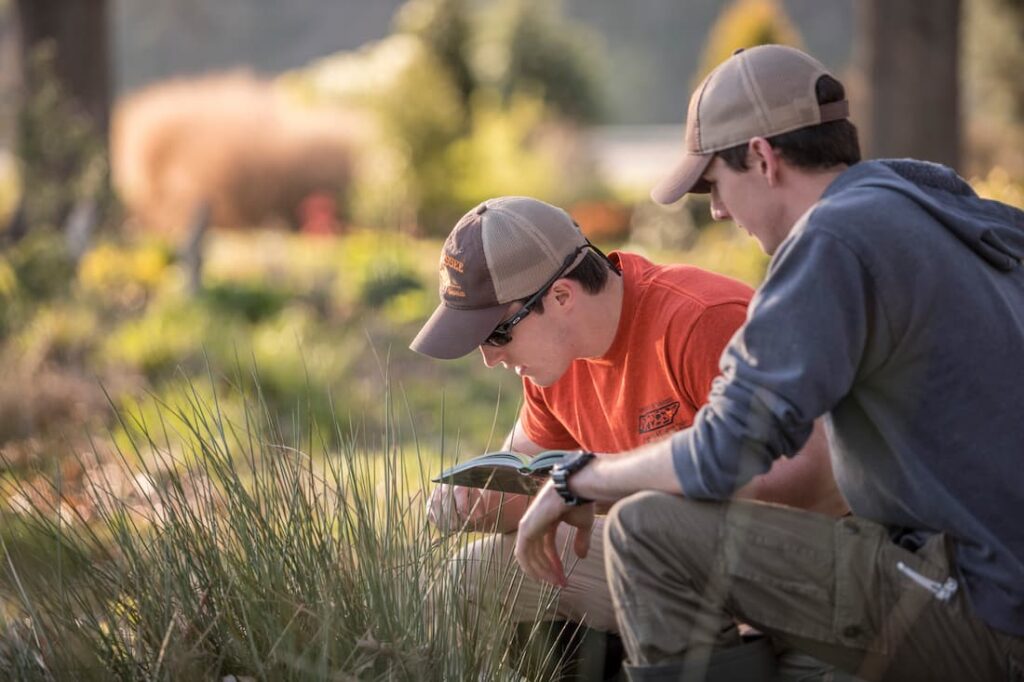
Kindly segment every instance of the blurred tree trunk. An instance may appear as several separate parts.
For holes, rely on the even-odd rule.
[[[111,96],[109,53],[108,0],[14,0],[15,24],[20,45],[20,100],[18,107],[16,147],[21,164],[23,193],[21,208],[29,230],[39,224],[62,228],[74,208],[84,202],[103,203],[108,188],[107,143]]]
[[[911,157],[939,162],[957,168],[960,163],[960,124],[958,70],[961,0],[933,0],[927,2],[860,0],[857,4],[856,64],[864,78],[865,91],[855,103],[866,157]]]
[[[27,88],[31,88],[36,74],[31,73],[36,49],[50,42],[54,51],[53,60],[54,75],[65,93],[81,111],[88,115],[99,134],[105,135],[109,121],[111,93],[108,44],[107,0],[17,0],[16,8],[21,44],[23,82]]]

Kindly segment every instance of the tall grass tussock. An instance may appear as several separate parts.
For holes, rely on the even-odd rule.
[[[189,384],[175,401],[160,403],[155,422],[121,413],[125,444],[105,455],[98,445],[83,464],[90,472],[79,495],[67,494],[59,468],[47,476],[3,479],[0,560],[4,577],[0,584],[0,678],[31,680],[220,680],[230,676],[269,680],[513,680],[533,665],[513,646],[514,627],[500,610],[474,613],[459,596],[453,557],[466,536],[439,537],[425,521],[421,491],[436,463],[425,464],[420,452],[403,453],[389,394],[383,433],[358,437],[334,424],[335,440],[296,410],[288,444],[256,389],[243,398],[244,409],[234,419],[221,411],[220,396]],[[339,452],[328,452],[327,441],[344,443]]]

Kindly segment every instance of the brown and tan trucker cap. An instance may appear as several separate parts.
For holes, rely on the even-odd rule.
[[[463,216],[446,239],[440,258],[440,304],[409,346],[415,351],[439,359],[453,359],[466,355],[482,343],[508,314],[509,303],[529,297],[538,291],[562,266],[569,255],[588,242],[579,228],[564,210],[532,198],[512,196],[487,200]]]
[[[815,88],[818,80],[823,75],[832,76],[822,64],[802,51],[782,45],[764,45],[739,50],[713,70],[694,92],[690,100],[686,122],[683,158],[671,173],[652,190],[651,197],[660,204],[671,204],[689,192],[706,193],[710,190],[701,177],[717,152],[745,143],[754,137],[768,137],[848,117],[849,109],[847,100],[818,105]]]

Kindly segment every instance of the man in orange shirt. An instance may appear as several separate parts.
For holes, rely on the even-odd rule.
[[[457,359],[479,348],[486,365],[512,369],[523,379],[524,407],[503,448],[530,455],[551,449],[580,449],[600,453],[617,453],[663,438],[690,425],[709,394],[723,348],[745,319],[752,290],[737,281],[687,265],[656,265],[638,255],[619,251],[606,256],[590,243],[565,211],[535,199],[504,196],[483,202],[460,220],[446,240],[440,259],[440,305],[412,343],[413,350],[438,359]],[[466,557],[467,581],[506,579],[519,520],[529,503],[528,497],[443,485],[434,490],[428,503],[431,520],[442,530],[497,531],[468,547]],[[780,461],[770,472],[753,480],[739,495],[839,515],[846,510],[833,481],[823,434],[817,433],[803,451],[810,456]],[[602,631],[617,630],[604,570],[600,520],[589,538],[574,538],[575,528],[562,524],[559,546],[587,542],[591,552],[577,562],[547,617],[575,620]],[[541,584],[526,579],[511,610],[516,619],[533,620],[541,607]],[[502,590],[466,590],[468,599]]]

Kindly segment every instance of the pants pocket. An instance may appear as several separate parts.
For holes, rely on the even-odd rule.
[[[883,527],[872,522],[848,516],[835,524],[833,538],[836,560],[835,603],[833,630],[840,645],[880,654],[888,654],[887,639],[881,635],[884,631],[883,602],[885,596],[884,581],[879,572],[879,553],[890,541],[887,532]]]
[[[722,540],[724,568],[731,583],[729,590],[732,609],[754,625],[824,643],[885,654],[885,643],[878,634],[877,574],[875,566],[879,545],[887,540],[883,529],[873,523],[856,519],[833,520],[819,515],[767,507],[761,512],[752,504],[749,518],[737,518],[734,513],[724,527]]]

